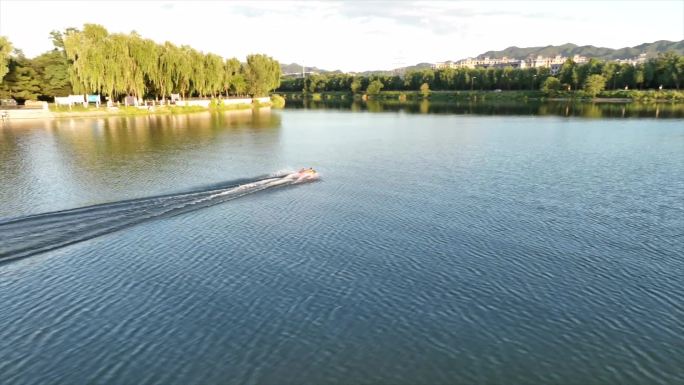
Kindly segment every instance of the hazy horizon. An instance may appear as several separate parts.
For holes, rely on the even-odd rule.
[[[80,28],[85,23],[101,24],[111,32],[129,32],[135,30],[143,36],[159,42],[169,41],[177,45],[186,44],[203,51],[243,60],[249,53],[264,53],[285,64],[296,63],[328,70],[356,71],[385,70],[428,62],[455,60],[513,46],[524,47],[558,45],[569,43],[617,49],[660,40],[678,41],[684,39],[684,1],[623,2],[483,2],[371,2],[349,1],[319,2],[248,2],[108,1],[92,2],[70,1],[23,1],[1,0],[0,5],[0,35],[7,36],[16,48],[22,49],[27,56],[32,57],[52,48],[49,32],[74,27]]]

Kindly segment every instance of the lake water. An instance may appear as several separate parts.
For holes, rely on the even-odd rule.
[[[0,384],[132,383],[141,384],[322,384],[326,383],[449,384],[541,383],[684,384],[684,119],[644,118],[593,119],[537,114],[421,114],[419,109],[382,112],[316,109],[119,118],[10,122],[0,128],[0,229],[0,345]],[[247,188],[241,196],[220,194],[270,173],[308,166],[318,169],[321,181],[257,190]],[[34,246],[81,240],[79,234],[97,230],[93,238],[44,252]],[[30,256],[8,261],[23,246]]]

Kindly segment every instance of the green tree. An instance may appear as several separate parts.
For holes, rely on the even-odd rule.
[[[561,84],[560,80],[555,77],[548,77],[543,83],[541,87],[541,91],[548,95],[556,92],[561,89]]]
[[[128,48],[129,63],[132,67],[130,74],[132,78],[131,84],[132,92],[136,95],[142,97],[150,91],[158,90],[163,84],[158,84],[159,78],[157,73],[160,67],[159,65],[160,49],[158,45],[153,41],[149,39],[144,39],[134,32],[128,35],[122,35],[121,38],[126,41]]]
[[[325,90],[325,76],[315,75],[315,74],[305,78],[304,84],[304,91],[310,93],[314,93]]]
[[[629,88],[634,88],[635,86],[634,77],[635,79],[635,73],[636,67],[630,64],[625,63],[620,66],[619,73],[617,77],[616,88],[622,88],[626,87]]]
[[[246,95],[248,88],[247,83],[245,79],[244,75],[241,71],[241,73],[235,76],[231,85],[231,89],[233,93],[239,96],[243,96]]]
[[[203,98],[207,93],[207,79],[206,81],[207,73],[204,64],[204,54],[201,52],[191,48],[188,51],[191,68],[189,77],[190,81],[190,92],[198,95]]]
[[[8,39],[4,36],[0,36],[0,83],[2,83],[3,77],[9,72],[9,68],[10,54],[12,51],[12,46]]]
[[[428,83],[429,86],[431,86],[435,80],[435,72],[431,69],[426,69],[422,70],[417,70],[409,72],[405,74],[404,85],[407,89],[418,90],[423,83]]]
[[[72,63],[70,70],[70,78],[76,92],[86,91],[86,92],[102,90],[106,84],[111,92],[115,87],[114,80],[111,78],[112,72],[107,69],[107,61],[105,56],[106,46],[105,40],[108,36],[108,31],[102,26],[91,24],[85,24],[83,31],[73,31],[66,33],[63,39],[64,46],[67,57]]]
[[[673,87],[679,90],[680,84],[680,80],[684,75],[684,58],[671,51],[659,54],[655,61],[657,77],[662,84],[666,87]]]
[[[430,93],[430,89],[428,83],[423,83],[420,87],[420,92],[424,99],[428,97]]]
[[[50,35],[54,48],[32,59],[30,63],[39,76],[42,97],[49,100],[57,96],[64,96],[73,93],[70,78],[70,70],[71,64],[66,55],[64,48],[63,33],[58,31],[51,31]],[[67,31],[77,31],[73,28],[68,28]]]
[[[606,83],[606,79],[601,75],[590,75],[587,79],[584,85],[584,89],[590,96],[594,97],[604,90]]]
[[[607,62],[603,67],[601,74],[606,80],[607,84],[613,84],[616,80],[617,73],[619,72],[619,67],[617,63],[613,62]]]
[[[563,85],[569,89],[575,88],[578,80],[578,74],[576,68],[576,63],[569,58],[562,66],[559,72],[559,79]]]
[[[224,78],[225,74],[224,69],[224,61],[220,56],[213,54],[207,54],[204,58],[204,69],[206,74],[205,79],[205,87],[208,93],[215,97],[220,94],[221,91],[224,87]]]
[[[241,77],[243,83],[244,83],[244,79],[241,74],[241,65],[240,61],[236,58],[231,58],[226,60],[224,67],[223,87],[226,94],[235,93],[235,89],[234,85],[238,77]]]
[[[641,89],[645,79],[643,68],[639,67],[635,69],[634,76],[634,83]]]
[[[654,88],[656,85],[656,74],[655,61],[653,60],[648,60],[644,65],[644,73],[646,88]]]
[[[351,92],[355,94],[361,89],[362,85],[361,80],[358,78],[354,78],[354,80],[352,81],[350,86]]]
[[[375,95],[379,94],[379,93],[384,86],[382,82],[378,80],[373,80],[375,81],[370,82],[365,92],[369,95]]]
[[[279,85],[281,72],[280,65],[277,61],[266,55],[261,54],[247,55],[247,62],[244,73],[247,86],[247,93],[254,97],[267,95],[269,91],[276,89]]]
[[[17,99],[21,101],[28,100],[36,100],[40,93],[40,84],[39,77],[35,70],[31,65],[30,60],[25,57],[21,51],[14,49],[15,56],[11,58],[8,66],[9,70],[2,83],[2,93],[7,96]]]
[[[158,68],[156,72],[156,78],[154,82],[154,91],[156,95],[165,98],[173,92],[175,87],[174,78],[175,80],[176,60],[177,48],[167,41],[164,45],[158,47],[158,52],[159,56],[158,61]]]
[[[193,80],[193,59],[192,55],[193,49],[187,45],[183,45],[178,49],[175,73],[176,82],[175,88],[184,98],[190,93]]]
[[[56,96],[65,96],[72,93],[72,90],[69,73],[69,69],[70,65],[63,52],[56,49],[46,52],[34,58],[31,63],[39,78],[41,91],[40,94],[48,98],[52,98]]]

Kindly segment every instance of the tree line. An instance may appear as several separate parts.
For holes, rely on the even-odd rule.
[[[561,90],[586,90],[592,95],[603,89],[652,89],[656,88],[679,89],[684,79],[684,57],[672,52],[662,53],[644,63],[634,65],[591,59],[586,63],[575,63],[569,58],[554,75],[549,68],[487,68],[427,69],[410,71],[402,75],[378,75],[362,76],[338,73],[312,75],[305,78],[281,78],[281,69],[277,61],[265,55],[249,55],[244,63],[235,58],[224,59],[218,55],[200,52],[186,45],[177,46],[169,42],[159,44],[134,32],[128,34],[110,33],[101,25],[85,24],[82,30],[70,28],[63,32],[52,31],[51,36],[55,48],[34,58],[27,58],[4,37],[0,37],[0,96],[24,100],[36,99],[49,100],[54,97],[77,93],[97,93],[117,99],[128,94],[142,98],[163,98],[177,92],[184,97],[229,95],[240,96],[262,96],[273,90],[280,92],[331,92],[376,93],[381,91],[419,91],[426,94],[432,91],[481,90],[540,90],[549,93]]]
[[[411,71],[403,75],[381,75],[359,76],[337,73],[312,75],[305,78],[284,78],[276,91],[316,93],[321,92],[364,92],[371,88],[371,93],[379,91],[378,87],[386,91],[425,91],[426,87],[430,90],[440,91],[475,90],[561,90],[575,90],[582,89],[597,79],[594,75],[599,75],[603,79],[606,89],[639,89],[656,88],[679,89],[684,79],[684,57],[672,52],[666,52],[641,64],[634,65],[594,59],[580,64],[568,59],[554,75],[549,68],[468,68],[426,69]]]
[[[264,96],[279,86],[281,72],[279,62],[263,54],[248,55],[244,63],[236,58],[225,59],[216,54],[204,53],[186,45],[177,46],[169,42],[159,44],[134,32],[128,34],[110,33],[102,26],[94,24],[85,24],[82,30],[70,28],[63,32],[52,31],[51,36],[55,48],[32,59],[25,57],[21,50],[14,49],[6,38],[0,36],[0,95],[25,100],[45,99],[77,93],[99,94],[117,99],[129,95],[139,98],[165,98],[175,92],[185,97],[217,97],[221,95],[242,96]]]

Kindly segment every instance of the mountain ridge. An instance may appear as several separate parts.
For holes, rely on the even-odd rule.
[[[659,40],[651,43],[644,43],[631,47],[626,47],[615,49],[590,45],[579,46],[572,43],[568,43],[560,45],[552,45],[533,47],[523,47],[511,46],[499,51],[492,50],[485,52],[476,57],[481,58],[487,57],[494,58],[501,58],[505,56],[510,58],[523,59],[531,55],[552,56],[559,55],[569,57],[577,55],[604,60],[610,60],[627,59],[635,57],[645,52],[648,58],[657,56],[658,53],[669,51],[673,51],[684,56],[684,40],[678,41]]]
[[[570,57],[577,55],[604,60],[630,59],[644,53],[649,59],[662,52],[673,51],[680,55],[684,55],[684,40],[679,41],[659,40],[651,43],[644,43],[631,47],[626,47],[615,49],[590,45],[579,46],[572,43],[534,47],[523,47],[511,46],[501,50],[490,50],[475,57],[480,58],[488,57],[493,58],[507,57],[518,59],[524,59],[531,55],[553,56],[560,55]],[[431,63],[422,62],[415,65],[386,70],[372,70],[356,72],[356,74],[364,76],[373,75],[386,75],[403,74],[408,71],[422,69],[431,67]],[[281,65],[281,69],[284,74],[302,73],[302,65],[295,63]],[[343,72],[339,70],[328,70],[306,66],[306,71],[330,74]]]

